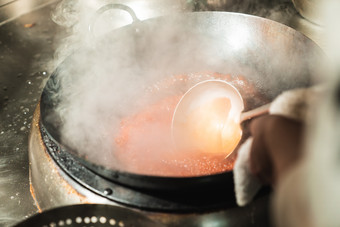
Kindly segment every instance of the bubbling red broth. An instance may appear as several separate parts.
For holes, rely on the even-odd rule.
[[[138,174],[164,176],[183,177],[207,175],[219,173],[232,170],[235,162],[235,156],[233,155],[226,158],[226,154],[210,152],[205,150],[187,151],[183,151],[176,149],[172,141],[171,128],[172,119],[175,108],[177,104],[188,88],[201,81],[214,79],[225,80],[235,86],[240,92],[245,102],[245,106],[251,108],[266,101],[263,95],[257,92],[254,86],[247,81],[242,75],[234,76],[215,73],[206,73],[204,74],[176,75],[156,83],[147,90],[145,97],[140,98],[146,100],[151,97],[159,97],[135,114],[122,119],[120,123],[120,130],[114,141],[116,149],[115,154],[124,171],[132,172]],[[251,102],[246,101],[251,99]]]

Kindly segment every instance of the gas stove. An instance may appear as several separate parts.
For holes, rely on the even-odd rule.
[[[67,159],[70,163],[64,163],[67,171],[61,169],[53,155],[53,142],[46,133],[40,123],[39,99],[44,85],[53,69],[49,65],[49,61],[53,56],[58,41],[67,36],[68,30],[59,27],[50,20],[50,11],[55,8],[56,1],[47,2],[18,0],[16,1],[0,1],[0,15],[7,15],[0,18],[0,80],[0,149],[1,153],[0,162],[0,196],[2,202],[0,206],[0,225],[7,226],[12,225],[25,218],[44,210],[59,206],[80,203],[103,203],[126,207],[133,210],[142,210],[146,215],[159,222],[174,226],[198,226],[212,224],[216,226],[250,226],[269,226],[268,213],[268,195],[261,195],[249,206],[240,209],[232,203],[224,203],[219,207],[209,207],[209,201],[200,203],[201,208],[191,205],[199,201],[194,194],[187,202],[190,206],[179,208],[183,201],[174,201],[175,195],[160,195],[156,193],[135,191],[106,181],[95,176],[83,175],[76,160]],[[274,1],[258,0],[255,5],[242,1],[203,1],[194,1],[186,8],[173,8],[170,13],[178,11],[202,11],[207,10],[234,11],[267,17],[292,27],[300,31],[322,46],[320,35],[322,29],[299,16],[290,1]],[[163,10],[155,10],[156,14],[150,14],[141,19],[149,17],[162,15]],[[147,0],[128,1],[133,9],[134,2],[152,2]],[[28,149],[28,138],[29,132],[31,144]],[[70,170],[75,177],[70,178]]]
[[[31,192],[38,208],[41,211],[60,205],[66,205],[82,203],[101,203],[124,207],[141,212],[145,215],[157,222],[170,226],[193,226],[197,226],[198,223],[212,223],[218,226],[224,226],[226,222],[231,223],[236,226],[249,226],[249,222],[254,226],[259,226],[268,225],[269,221],[267,216],[268,206],[268,190],[263,190],[253,204],[244,208],[237,208],[235,202],[232,198],[233,188],[217,190],[193,190],[181,192],[176,191],[144,190],[133,188],[119,184],[104,178],[83,166],[80,162],[67,152],[63,152],[49,134],[41,123],[40,114],[40,105],[38,105],[33,118],[29,143],[29,149]]]

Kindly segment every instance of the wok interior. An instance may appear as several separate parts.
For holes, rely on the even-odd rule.
[[[60,119],[56,121],[62,125],[56,129],[60,134],[59,142],[72,148],[77,155],[92,163],[112,169],[124,170],[112,151],[112,143],[107,141],[111,133],[116,134],[121,119],[139,112],[143,107],[168,95],[173,95],[172,91],[159,92],[159,96],[150,98],[150,100],[138,102],[138,98],[142,96],[145,91],[159,82],[174,75],[189,75],[194,72],[216,72],[233,75],[243,75],[261,93],[271,100],[283,91],[296,87],[303,87],[310,84],[312,78],[317,76],[316,62],[319,58],[319,51],[315,44],[299,33],[283,25],[261,18],[239,14],[227,13],[191,13],[179,15],[175,17],[165,17],[153,19],[134,24],[115,31],[99,39],[88,47],[80,50],[67,59],[59,68],[56,73],[58,78],[56,84],[48,83],[45,89],[58,104],[52,117],[46,116],[46,123],[52,125],[56,123],[55,116]],[[183,83],[177,90],[183,93],[202,78],[197,78],[188,83]],[[76,118],[79,111],[86,120]],[[105,135],[96,135],[102,131],[106,131]],[[108,134],[106,125],[111,125]],[[86,87],[79,91],[78,87]],[[264,104],[260,102],[257,106]]]

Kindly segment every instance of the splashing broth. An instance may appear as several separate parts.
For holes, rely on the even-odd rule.
[[[114,146],[117,148],[116,155],[122,167],[126,171],[147,175],[170,176],[180,177],[189,176],[197,176],[213,174],[232,170],[235,160],[235,156],[226,157],[227,154],[232,152],[241,138],[241,133],[237,134],[227,142],[229,144],[224,143],[225,153],[219,153],[209,150],[209,145],[204,148],[193,151],[181,150],[176,149],[173,143],[171,133],[171,126],[172,118],[175,108],[185,91],[179,91],[178,87],[184,84],[194,84],[200,81],[215,79],[225,80],[234,85],[241,93],[245,101],[245,106],[251,108],[266,101],[265,97],[256,91],[255,87],[251,84],[242,75],[234,76],[215,73],[207,73],[205,74],[199,74],[174,76],[154,84],[148,91],[144,98],[147,100],[152,96],[156,96],[161,93],[160,98],[152,104],[147,106],[134,115],[126,117],[121,120],[119,133],[114,139]]]

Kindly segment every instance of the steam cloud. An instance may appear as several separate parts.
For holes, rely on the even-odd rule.
[[[58,78],[62,87],[58,94],[61,102],[58,106],[58,111],[63,122],[62,133],[63,142],[74,148],[83,155],[102,164],[113,161],[112,156],[112,147],[114,143],[114,137],[118,132],[120,125],[121,118],[135,113],[150,102],[162,97],[151,97],[147,103],[142,102],[140,98],[151,85],[165,77],[180,74],[195,72],[218,72],[236,75],[245,75],[261,89],[273,97],[279,93],[281,89],[286,89],[291,87],[295,84],[305,85],[304,75],[309,73],[304,66],[287,64],[293,62],[299,62],[306,49],[295,46],[294,51],[298,54],[293,54],[288,50],[281,50],[279,45],[277,51],[264,48],[260,50],[262,54],[268,53],[269,57],[259,58],[255,57],[261,53],[251,52],[247,53],[255,62],[250,63],[257,65],[256,72],[241,58],[247,50],[247,45],[254,45],[253,43],[247,44],[247,38],[241,37],[236,37],[235,40],[244,40],[246,45],[232,46],[225,45],[228,36],[218,40],[213,36],[208,35],[201,37],[189,33],[179,24],[168,24],[167,20],[163,22],[164,27],[147,27],[142,31],[136,25],[132,36],[124,27],[119,34],[110,32],[112,28],[131,23],[131,18],[126,12],[113,10],[105,13],[96,20],[94,33],[89,33],[88,26],[93,20],[93,16],[96,10],[110,1],[84,1],[64,0],[57,7],[52,17],[55,22],[68,28],[72,34],[61,43],[54,61],[55,66],[59,66],[64,61],[58,69]],[[249,11],[254,14],[278,20],[284,18],[288,21],[292,15],[296,12],[287,7],[287,1],[283,1],[278,5],[273,6],[272,10],[263,10],[261,1],[233,1],[232,11]],[[211,1],[186,1],[187,5],[176,0],[177,5],[172,1],[164,1],[170,12],[179,11],[191,11],[199,8],[212,9]],[[214,34],[216,27],[211,25],[209,21],[199,21],[206,32]],[[216,4],[213,9],[219,10],[228,5],[231,1],[220,1],[220,5]],[[286,73],[284,77],[279,76],[272,78],[272,73],[278,70]],[[144,19],[150,16],[139,12],[136,5],[137,17]],[[238,31],[245,30],[243,34],[247,37],[248,28],[237,26]],[[221,30],[229,21],[219,21]],[[184,93],[191,85],[187,85],[179,88]],[[297,74],[301,75],[301,79],[291,77]],[[273,52],[277,53],[282,52],[279,56],[273,56]],[[162,12],[162,10],[156,10],[156,14]],[[105,36],[108,31],[111,38]],[[260,36],[257,41],[263,42]],[[160,93],[160,96],[170,95]],[[279,82],[281,87],[276,89]],[[265,80],[267,85],[262,85]],[[66,57],[72,55],[71,59]]]
[[[122,117],[132,114],[147,104],[137,101],[149,87],[149,82],[159,76],[163,76],[165,72],[158,69],[149,68],[147,75],[142,73],[141,67],[130,51],[135,51],[131,46],[135,45],[133,40],[126,34],[126,42],[112,45],[112,40],[100,40],[103,34],[113,29],[132,22],[131,17],[124,11],[113,10],[106,12],[94,19],[95,12],[102,6],[113,1],[83,1],[63,0],[56,8],[52,15],[52,19],[58,24],[69,29],[71,34],[69,37],[65,38],[56,52],[53,64],[58,68],[58,78],[61,88],[56,95],[62,100],[58,107],[57,111],[63,121],[63,125],[61,129],[62,141],[71,147],[76,149],[83,155],[102,164],[113,161],[112,157],[112,147],[114,143],[114,137],[119,129],[119,125]],[[135,4],[136,8],[141,10],[137,16],[142,19],[159,14],[162,10],[151,11],[145,8],[149,5]],[[174,4],[172,0],[163,2],[163,6],[169,12],[183,10],[182,4]],[[89,25],[95,21],[94,31],[89,33]],[[68,64],[67,57],[72,55],[72,63]],[[85,46],[89,50],[85,53],[80,51]],[[166,62],[158,61],[158,64],[169,64]],[[159,41],[155,46],[164,44]],[[162,36],[153,41],[162,40]],[[162,35],[167,36],[167,31]],[[124,40],[124,35],[119,38]],[[155,56],[148,56],[154,59]]]

